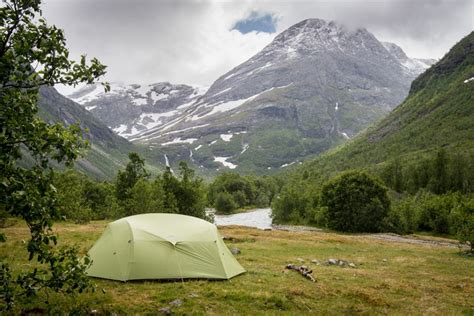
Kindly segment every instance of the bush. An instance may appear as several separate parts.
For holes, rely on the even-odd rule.
[[[237,205],[234,200],[231,194],[230,194],[226,192],[219,192],[217,195],[214,205],[218,213],[229,214],[233,212],[237,207]]]
[[[387,216],[384,220],[384,231],[394,232],[398,234],[407,234],[416,232],[419,228],[420,222],[420,216],[422,212],[422,205],[426,194],[422,193],[415,196],[410,196],[397,200],[393,203]]]
[[[79,223],[87,222],[92,219],[93,216],[92,211],[84,195],[84,189],[86,180],[87,180],[86,176],[73,170],[70,170],[63,173],[55,175],[54,182],[57,192],[57,199],[56,203],[58,211],[57,218],[64,220],[70,220]]]
[[[472,198],[468,201],[462,201],[457,205],[453,211],[453,225],[456,232],[456,235],[460,243],[468,245],[470,248],[470,253],[474,252],[474,198]]]
[[[219,174],[209,186],[207,194],[207,197],[209,204],[215,206],[216,200],[219,193],[224,192],[231,194],[238,208],[251,207],[265,207],[269,206],[278,189],[278,185],[275,179],[270,177],[242,176],[238,174],[230,172],[226,172]]]
[[[350,232],[376,232],[381,230],[384,218],[387,216],[390,206],[390,201],[387,194],[387,189],[382,185],[380,181],[361,171],[348,171],[330,180],[323,185],[321,195],[321,206],[327,207],[327,219],[329,228],[341,231]]]
[[[307,211],[310,205],[310,201],[302,187],[296,184],[288,184],[273,201],[272,206],[272,218],[275,223],[283,223],[302,224],[306,223],[307,215]]]
[[[125,215],[128,216],[139,214],[160,212],[163,208],[163,192],[160,186],[154,185],[154,183],[145,179],[140,179],[132,188],[129,192],[129,198],[124,202],[125,206]]]

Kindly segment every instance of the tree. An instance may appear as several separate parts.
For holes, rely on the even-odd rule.
[[[432,178],[430,180],[429,186],[431,191],[436,194],[442,194],[447,192],[448,186],[448,172],[447,174],[448,166],[448,158],[445,150],[441,148],[436,154],[433,164]]]
[[[272,201],[272,217],[275,223],[285,223],[302,224],[306,222],[307,212],[311,202],[306,193],[306,187],[304,187],[299,183],[288,183],[281,191],[279,195]]]
[[[468,245],[470,248],[470,252],[474,254],[474,197],[469,200],[458,204],[454,212],[456,217],[455,222],[455,226],[456,234],[460,243]]]
[[[168,167],[160,181],[163,189],[164,197],[164,209],[168,212],[183,214],[210,220],[205,211],[205,193],[202,179],[195,177],[194,171],[188,167],[185,162],[180,162],[179,167],[179,178],[175,177],[172,173],[169,167]]]
[[[214,204],[215,204],[216,211],[223,214],[231,214],[237,207],[237,205],[234,200],[231,194],[228,193],[224,191],[225,192],[220,192],[218,193]]]
[[[330,180],[323,185],[322,189],[320,202],[322,207],[327,207],[327,215],[328,227],[336,230],[348,232],[376,232],[380,230],[390,207],[390,201],[387,194],[387,189],[382,185],[380,181],[361,171],[348,171]]]
[[[404,182],[402,168],[401,164],[400,159],[398,156],[395,160],[389,163],[382,173],[382,177],[387,186],[388,186],[395,190],[395,191],[400,193],[403,192],[404,187]]]
[[[126,202],[125,209],[125,213],[127,216],[146,213],[150,213],[163,212],[163,191],[161,186],[157,186],[153,183],[145,179],[140,179],[133,187],[130,192],[130,198]]]
[[[0,295],[6,307],[11,308],[21,293],[25,296],[34,296],[39,289],[49,289],[59,292],[72,293],[89,288],[89,282],[84,273],[86,266],[78,259],[75,249],[71,248],[60,250],[52,246],[57,244],[57,236],[52,233],[52,220],[57,215],[56,200],[56,191],[52,183],[53,171],[51,165],[51,160],[70,166],[88,144],[82,139],[82,131],[76,126],[64,127],[59,124],[47,124],[37,116],[38,109],[37,105],[39,88],[43,86],[53,86],[58,83],[69,85],[75,85],[79,83],[93,83],[97,78],[105,73],[105,67],[96,58],[87,63],[85,55],[81,57],[79,62],[69,60],[69,53],[66,47],[63,31],[54,26],[49,26],[41,16],[40,0],[4,0],[0,9],[0,191],[0,209],[4,209],[9,215],[23,218],[30,229],[31,237],[27,244],[30,260],[36,259],[40,265],[36,269],[20,273],[17,277],[13,279],[9,264],[2,263],[0,273]],[[22,167],[19,162],[23,156],[28,156],[33,165],[29,168]]]
[[[65,220],[71,220],[80,223],[88,222],[92,217],[92,211],[86,198],[84,192],[87,180],[86,176],[72,170],[68,170],[67,172],[55,175],[53,183],[57,190],[57,206],[59,218]]]
[[[213,205],[215,203],[217,196],[220,192],[226,192],[232,195],[234,201],[237,205],[237,207],[241,208],[255,203],[256,195],[256,189],[253,178],[248,176],[247,177],[243,177],[236,173],[229,172],[225,172],[216,177],[216,178],[209,188],[208,194],[208,198],[209,202]]]
[[[116,184],[116,196],[119,201],[124,201],[130,197],[130,191],[139,180],[147,178],[149,175],[145,168],[145,161],[136,153],[132,152],[128,154],[129,161],[124,171],[119,171],[117,175]]]

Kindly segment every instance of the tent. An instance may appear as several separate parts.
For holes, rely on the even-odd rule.
[[[122,281],[144,279],[175,279],[192,278],[229,279],[246,271],[242,267],[233,256],[222,240],[215,225],[199,218],[176,214],[152,213],[126,217],[108,224],[106,229],[88,253],[93,262],[86,272],[89,276]]]

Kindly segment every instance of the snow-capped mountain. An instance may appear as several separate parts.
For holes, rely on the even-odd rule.
[[[163,124],[172,119],[181,115],[183,111],[205,93],[207,89],[203,87],[193,87],[186,85],[176,85],[166,82],[146,85],[113,83],[110,84],[111,91],[105,93],[103,87],[99,84],[89,85],[67,96],[74,101],[81,104],[94,115],[104,122],[118,134],[126,138],[130,138],[141,131],[145,131],[156,126]]]
[[[429,59],[409,58],[401,48],[397,45],[393,43],[387,42],[382,42],[382,44],[387,50],[389,52],[396,58],[405,69],[408,74],[416,77],[417,75],[421,73],[432,65],[438,60],[434,59]]]
[[[134,136],[130,140],[169,149],[168,159],[172,162],[186,158],[205,168],[227,168],[245,171],[261,171],[283,168],[299,161],[306,156],[319,153],[353,136],[368,125],[383,116],[402,101],[407,94],[410,83],[427,65],[409,59],[401,50],[388,49],[365,29],[350,30],[340,24],[317,19],[309,19],[296,24],[277,36],[274,41],[252,58],[220,77],[199,100],[178,117]]]
[[[184,159],[198,167],[206,170],[235,169],[242,172],[256,172],[261,173],[283,168],[299,162],[306,157],[321,153],[353,136],[373,122],[381,118],[402,101],[408,92],[411,81],[428,66],[429,61],[419,61],[408,58],[397,45],[379,42],[373,34],[364,29],[351,30],[333,21],[329,22],[319,19],[308,19],[294,25],[275,37],[271,43],[255,56],[218,78],[202,96],[195,88],[188,86],[179,101],[165,106],[161,98],[153,102],[152,93],[160,93],[153,84],[149,90],[131,85],[118,97],[97,98],[93,101],[83,102],[79,100],[88,94],[73,95],[93,113],[131,141],[146,144],[151,150],[158,149],[166,154],[160,159],[172,166]],[[167,91],[180,90],[169,86]],[[170,92],[165,95],[170,99],[174,95]],[[144,123],[145,116],[151,120]]]

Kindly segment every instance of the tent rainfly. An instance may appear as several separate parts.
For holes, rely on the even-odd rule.
[[[204,220],[194,217],[176,214],[152,213],[126,217],[108,224],[105,231],[88,253],[93,262],[86,272],[89,276],[122,281],[145,279],[177,279],[192,278],[229,279],[246,271],[242,267],[233,256],[222,240],[216,226]]]

